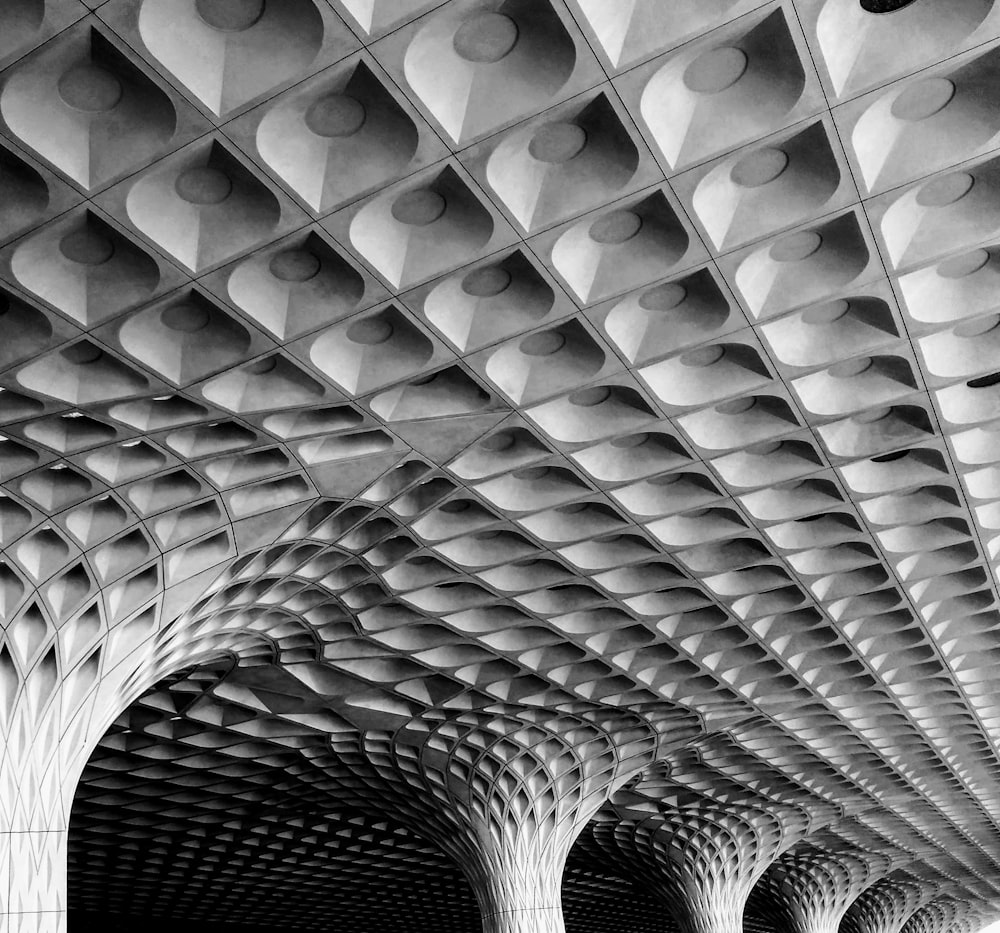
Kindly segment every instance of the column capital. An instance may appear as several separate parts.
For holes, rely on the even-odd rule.
[[[609,796],[671,746],[701,735],[701,724],[683,710],[666,717],[660,709],[655,716],[579,702],[556,710],[500,704],[470,710],[431,711],[413,718],[392,732],[368,730],[335,739],[327,770],[348,788],[364,782],[364,798],[357,805],[371,807],[373,797],[440,844],[463,868],[479,901],[485,931],[562,931],[561,884],[566,859],[577,836]]]

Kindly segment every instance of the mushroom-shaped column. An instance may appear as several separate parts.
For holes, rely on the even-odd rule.
[[[900,933],[907,922],[917,911],[935,898],[939,893],[935,885],[923,883],[908,873],[897,871],[876,883],[861,894],[844,915],[841,925],[842,933]]]
[[[902,933],[955,933],[963,928],[969,919],[975,917],[982,905],[968,901],[942,896],[932,901],[917,911],[904,925]]]
[[[66,922],[66,847],[69,818],[80,775],[91,753],[116,716],[159,677],[173,671],[168,658],[158,659],[157,642],[165,619],[202,593],[216,571],[210,570],[163,588],[163,560],[137,529],[101,546],[90,560],[84,559],[48,527],[0,562],[0,931],[62,931]],[[203,656],[259,650],[259,633],[236,628],[223,642],[207,640],[201,648],[178,627],[176,641],[184,643],[182,666]],[[111,520],[97,505],[74,512],[68,521],[82,536],[89,520],[105,531]],[[28,570],[47,567],[48,581],[37,587],[27,586]],[[94,580],[95,568],[118,579],[102,590]],[[54,570],[45,562],[65,561]]]
[[[641,880],[671,906],[683,933],[739,933],[743,929],[743,908],[757,878],[781,847],[782,833],[780,819],[767,811],[742,808],[738,811],[684,790],[673,801],[677,808],[672,814],[659,814],[643,819],[602,820],[593,827],[593,838],[603,852],[632,876]]]
[[[604,853],[634,877],[640,878],[671,906],[684,933],[742,933],[744,907],[754,885],[775,858],[819,826],[841,815],[840,809],[814,797],[811,803],[798,801],[804,794],[790,782],[767,797],[727,778],[697,760],[697,751],[685,750],[645,771],[640,782],[615,796],[592,831],[593,840]]]
[[[801,843],[775,860],[758,883],[753,896],[766,900],[769,914],[791,933],[837,933],[841,919],[854,900],[868,887],[897,867],[902,859],[901,855],[866,851],[847,845],[831,832]]]
[[[451,854],[466,873],[480,905],[485,933],[562,933],[561,884],[565,862],[574,840],[609,796],[671,746],[694,738],[702,731],[697,716],[677,709],[654,718],[633,712],[572,704],[555,710],[496,705],[468,711],[427,712],[392,732],[370,730],[332,740],[335,757],[327,769],[371,807],[374,796]]]
[[[23,932],[63,930],[66,922],[66,846],[69,816],[77,782],[88,755],[105,728],[122,707],[125,675],[140,660],[157,620],[158,605],[153,604],[120,621],[108,618],[102,600],[91,600],[77,611],[59,617],[51,610],[60,604],[51,589],[44,597],[30,592],[10,616],[0,611],[0,929]],[[6,568],[0,560],[0,584]]]

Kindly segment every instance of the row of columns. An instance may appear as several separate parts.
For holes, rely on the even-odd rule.
[[[813,798],[812,804],[763,798],[743,789],[743,800],[721,803],[710,795],[675,787],[665,796],[664,761],[705,736],[704,724],[680,712],[653,724],[642,715],[572,707],[543,711],[512,707],[497,713],[470,712],[432,721],[414,721],[397,730],[368,730],[333,741],[329,759],[314,762],[339,781],[346,797],[363,786],[350,802],[364,809],[376,795],[380,805],[434,840],[462,866],[479,901],[485,933],[562,933],[561,881],[569,852],[584,832],[589,850],[657,893],[684,933],[742,933],[745,908],[752,892],[765,891],[778,927],[788,933],[835,933],[850,910],[853,933],[901,933],[909,920],[932,901],[941,902],[939,885],[921,885],[898,870],[914,859],[913,854],[855,851],[844,839],[823,828],[845,818],[842,809]],[[933,914],[944,922],[934,933],[957,932],[968,905],[953,899],[950,910]],[[869,909],[869,903],[894,903],[895,911]],[[798,846],[807,839],[817,840],[806,850]]]
[[[821,830],[839,814],[819,806],[813,813],[798,804],[749,799],[720,803],[710,795],[680,788],[664,799],[665,776],[656,762],[705,733],[695,715],[679,713],[658,722],[643,715],[583,706],[551,710],[513,707],[416,719],[401,728],[364,730],[332,740],[329,758],[315,762],[341,783],[345,798],[358,807],[392,812],[438,843],[463,868],[477,897],[485,933],[563,933],[561,882],[569,851],[585,830],[590,849],[658,894],[685,933],[742,933],[744,910],[752,893],[766,902],[780,928],[791,933],[901,933],[913,917],[912,933],[963,933],[969,906],[898,872],[907,860],[902,854],[837,849],[837,838]],[[113,717],[142,685],[131,667],[105,669],[97,659],[90,686],[67,681],[38,684],[26,677],[19,701],[3,710],[6,741],[0,761],[0,908],[2,933],[58,933],[66,927],[66,831],[76,783],[88,756]]]
[[[965,902],[955,899],[942,908],[939,888],[893,875],[907,859],[859,851],[795,847],[844,814],[829,804],[750,792],[734,783],[721,800],[694,787],[678,788],[661,762],[706,735],[706,723],[694,712],[665,704],[646,710],[613,709],[581,701],[549,709],[492,703],[470,709],[430,709],[417,717],[392,714],[331,738],[327,757],[316,761],[341,786],[346,802],[396,816],[441,846],[464,870],[478,899],[485,933],[563,933],[561,881],[569,852],[584,831],[595,852],[656,891],[687,933],[742,933],[745,904],[766,875],[764,890],[788,933],[833,933],[846,917],[851,933],[897,933],[935,898],[934,923],[925,918],[911,933],[964,933]],[[256,636],[246,618],[233,620],[230,631],[196,640],[191,626],[172,642],[169,627],[161,628],[161,598],[111,626],[100,612],[87,624],[75,618],[72,638],[41,616],[22,611],[0,639],[0,933],[62,933],[66,923],[66,843],[73,796],[86,760],[115,717],[141,693],[167,674],[220,651],[254,651]],[[321,697],[330,668],[295,662],[285,668]],[[331,708],[341,702],[334,685],[328,698]],[[724,733],[728,724],[720,718],[712,727]]]

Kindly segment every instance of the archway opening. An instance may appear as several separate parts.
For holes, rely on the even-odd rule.
[[[278,928],[284,933],[369,933],[373,930],[402,929],[412,933],[479,933],[481,922],[474,895],[458,864],[436,844],[376,804],[357,807],[317,761],[329,754],[328,731],[336,722],[322,701],[275,663],[226,656],[176,672],[147,690],[116,718],[91,755],[75,794],[69,837],[69,933],[132,933],[139,923],[145,933],[174,933],[180,923],[187,933],[267,933]],[[661,902],[610,868],[584,844],[574,849],[563,880],[563,901],[567,933],[669,933],[674,927]]]
[[[475,899],[458,866],[439,848],[389,816],[366,813],[346,803],[309,755],[324,741],[311,720],[320,715],[306,695],[290,692],[291,679],[275,665],[241,667],[230,658],[178,672],[149,689],[115,720],[91,756],[79,784],[72,813],[69,843],[69,933],[132,933],[139,922],[146,933],[174,933],[181,922],[187,933],[207,933],[222,926],[234,933],[310,933],[321,930],[365,933],[376,928],[470,933],[480,928]]]

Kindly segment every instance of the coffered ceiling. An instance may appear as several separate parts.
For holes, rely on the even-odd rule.
[[[8,0],[0,8],[0,731],[7,736],[0,820],[15,828],[63,789],[28,805],[31,735],[59,734],[47,755],[76,775],[95,745],[67,740],[85,707],[99,736],[84,773],[72,824],[70,896],[81,910],[364,930],[373,909],[385,922],[470,930],[504,898],[513,862],[560,878],[569,927],[598,933],[627,918],[637,932],[673,924],[720,933],[722,904],[748,902],[748,923],[818,933],[951,933],[979,929],[1000,899],[1000,7],[993,0]],[[545,852],[524,854],[524,821],[538,819]],[[246,893],[277,892],[266,909]]]

